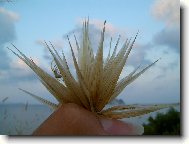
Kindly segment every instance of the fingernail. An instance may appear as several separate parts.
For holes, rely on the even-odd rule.
[[[100,121],[102,125],[104,130],[107,131],[111,130],[113,124],[112,120],[106,119],[102,118],[104,119],[101,119]]]
[[[133,134],[136,135],[142,135],[144,132],[144,127],[142,125],[138,124],[133,124]]]
[[[142,135],[144,131],[144,129],[142,125],[136,124],[126,123],[118,120],[112,119],[107,119],[101,118],[103,119],[100,119],[101,124],[105,132],[109,134],[110,135]]]

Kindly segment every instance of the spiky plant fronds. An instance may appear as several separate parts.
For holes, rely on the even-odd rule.
[[[52,56],[56,65],[55,65],[54,69],[51,65],[55,77],[53,77],[38,66],[34,62],[26,56],[18,49],[13,45],[18,52],[18,53],[10,49],[10,50],[28,65],[39,77],[42,83],[52,95],[56,98],[58,102],[62,104],[69,103],[74,103],[79,105],[90,111],[95,112],[99,115],[111,118],[116,118],[118,119],[132,117],[141,115],[161,109],[167,107],[167,105],[150,106],[146,107],[132,106],[115,106],[108,109],[103,109],[110,101],[114,99],[122,92],[124,88],[138,78],[142,74],[156,63],[159,60],[157,60],[145,68],[138,72],[137,72],[139,67],[132,72],[128,75],[119,81],[119,77],[127,61],[129,55],[132,49],[138,34],[138,32],[133,40],[126,40],[121,49],[117,53],[118,42],[119,44],[119,38],[112,54],[110,52],[104,62],[103,58],[103,53],[105,33],[105,23],[102,31],[101,36],[96,55],[95,56],[90,42],[89,31],[89,21],[85,21],[83,24],[83,35],[82,40],[79,44],[74,34],[74,36],[78,52],[78,59],[76,59],[71,43],[68,36],[68,41],[70,46],[73,60],[77,76],[76,80],[71,73],[66,60],[64,53],[62,51],[62,55],[59,54],[51,43],[47,44],[45,41],[45,44]],[[42,98],[24,90],[23,91],[29,94],[43,103],[47,104],[53,108],[57,108],[57,105]],[[111,49],[111,43],[110,46]]]

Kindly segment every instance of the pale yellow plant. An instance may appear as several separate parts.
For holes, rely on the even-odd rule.
[[[153,105],[146,107],[130,105],[120,106],[114,106],[110,108],[105,109],[105,106],[111,101],[117,97],[123,90],[127,86],[135,80],[142,74],[157,62],[157,60],[148,66],[141,70],[142,71],[137,72],[139,67],[118,82],[121,73],[126,62],[137,37],[138,33],[132,41],[127,39],[120,50],[116,52],[118,47],[119,39],[111,55],[110,51],[109,52],[107,58],[103,61],[103,54],[105,31],[105,23],[102,31],[98,49],[95,56],[90,42],[89,31],[89,21],[85,21],[83,24],[83,31],[82,40],[80,44],[78,42],[75,36],[74,36],[78,52],[78,60],[76,59],[69,37],[68,40],[70,46],[74,64],[77,76],[76,80],[71,73],[66,60],[64,53],[62,51],[62,56],[58,54],[57,50],[54,47],[50,42],[49,45],[45,42],[45,44],[52,56],[56,65],[56,68],[51,68],[54,73],[55,77],[53,77],[49,74],[36,65],[34,61],[26,56],[18,49],[13,45],[17,49],[18,53],[10,49],[10,50],[28,65],[39,77],[42,83],[47,89],[57,100],[61,104],[70,103],[74,103],[79,105],[88,110],[96,113],[100,116],[119,119],[137,116],[145,114],[167,107],[167,105]],[[50,106],[55,109],[59,106],[51,102],[33,94],[25,90],[20,89],[42,102]],[[110,46],[111,49],[111,43]]]

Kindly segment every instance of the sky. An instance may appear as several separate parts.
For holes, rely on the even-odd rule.
[[[37,101],[19,90],[17,88],[22,88],[42,97],[55,101],[53,97],[43,86],[36,75],[18,58],[9,51],[6,47],[12,48],[11,43],[15,45],[24,53],[35,61],[40,67],[44,68],[47,72],[51,73],[50,68],[51,59],[48,51],[44,48],[43,41],[51,41],[58,50],[63,49],[71,69],[73,69],[73,64],[70,58],[71,56],[70,49],[65,36],[68,35],[73,43],[73,32],[79,39],[81,32],[82,22],[89,17],[90,21],[90,34],[93,46],[97,47],[100,33],[104,21],[107,21],[106,27],[105,52],[105,57],[107,54],[109,41],[112,36],[114,45],[119,35],[121,35],[120,48],[126,38],[134,37],[139,29],[139,35],[134,46],[127,63],[120,77],[127,75],[129,71],[141,64],[145,66],[160,58],[160,61],[138,79],[127,87],[118,97],[122,99],[128,104],[141,103],[175,103],[180,102],[180,4],[179,0],[102,0],[32,0],[13,0],[10,2],[0,0],[0,102],[7,97],[6,103],[38,103]]]

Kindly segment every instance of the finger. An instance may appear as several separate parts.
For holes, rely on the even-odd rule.
[[[123,122],[118,120],[113,119],[109,119],[101,118],[100,121],[102,125],[105,132],[109,135],[142,135],[144,131],[144,129],[142,125],[135,124]]]
[[[47,119],[34,133],[34,135],[141,135],[144,131],[143,127],[139,125],[135,125],[119,121],[119,120],[112,119],[100,118],[93,113],[75,104],[66,104],[62,106]]]
[[[105,131],[104,131],[100,122],[97,116],[91,112],[90,112],[79,106],[75,104],[73,104],[69,103],[71,104],[66,104],[62,106],[49,117],[33,134],[36,135],[106,135]]]

